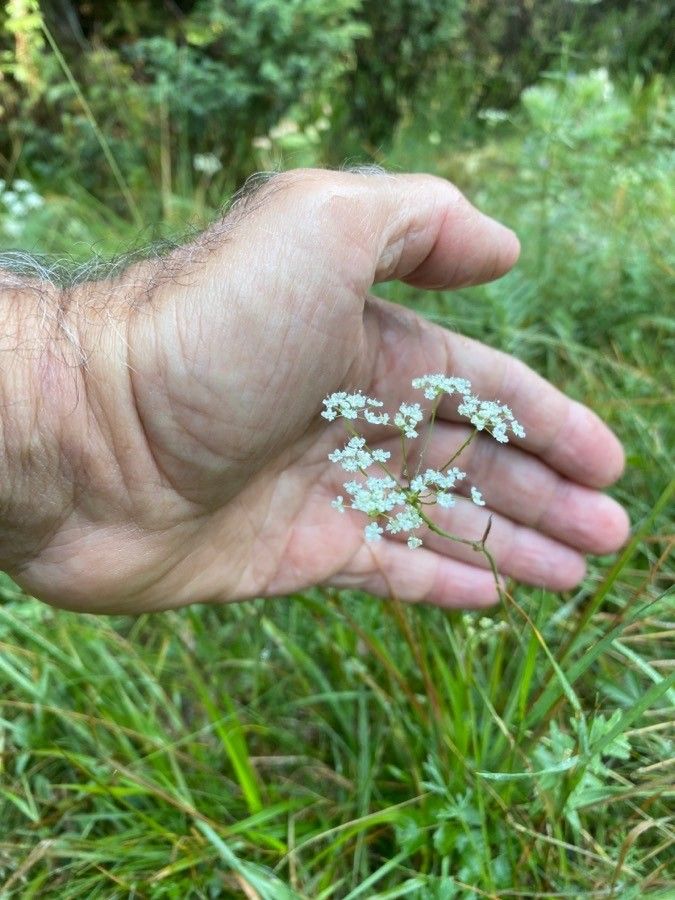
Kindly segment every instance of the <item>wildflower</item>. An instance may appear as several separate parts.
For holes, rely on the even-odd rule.
[[[366,397],[360,392],[351,394],[341,391],[329,395],[323,402],[325,409],[320,415],[329,421],[333,421],[338,417],[342,417],[348,419],[358,419],[358,409],[363,409],[366,405]]]
[[[390,418],[388,413],[375,413],[366,408],[364,411],[364,417],[370,424],[381,425],[385,425],[389,424],[389,420]]]
[[[469,394],[471,390],[471,384],[468,380],[460,378],[446,376],[441,373],[433,375],[428,375],[413,379],[412,384],[413,388],[424,390],[424,396],[428,399],[433,400],[445,392],[451,397],[455,392],[464,395]]]
[[[474,395],[466,394],[458,407],[458,414],[467,417],[478,431],[486,430],[500,443],[508,443],[507,431],[509,428],[514,435],[521,438],[525,436],[525,432],[521,425],[514,417],[509,407],[496,401],[481,400]]]
[[[330,461],[340,463],[345,471],[354,472],[366,469],[376,462],[383,463],[389,459],[390,453],[381,449],[370,451],[366,448],[366,442],[364,438],[355,435],[349,441],[344,449],[331,452],[328,457]]]
[[[437,504],[444,508],[450,508],[456,505],[456,500],[451,492],[455,487],[457,482],[463,480],[467,474],[455,466],[443,472],[429,468],[424,473],[413,478],[409,488],[419,496],[423,495],[427,497],[433,496]]]
[[[478,506],[485,506],[486,504],[484,500],[480,491],[473,485],[471,488],[471,498],[474,504]]]
[[[411,438],[419,437],[416,429],[416,425],[423,420],[423,413],[419,404],[408,404],[402,403],[394,418],[394,423],[398,428],[402,430],[406,437]]]
[[[6,190],[3,194],[2,199],[4,204],[11,213],[18,215],[22,215],[24,211],[23,201],[19,197],[18,193],[12,190]]]
[[[196,154],[193,158],[193,164],[195,171],[199,172],[211,177],[217,173],[222,168],[222,164],[218,157],[211,153],[205,154]]]
[[[16,179],[13,184],[12,189],[7,189],[4,180],[0,186],[0,202],[14,220],[24,218],[26,213],[44,206],[44,198],[37,194],[30,183],[23,179]],[[5,231],[12,230],[5,225]],[[22,230],[21,226],[18,230]]]
[[[404,531],[411,531],[422,526],[424,522],[417,510],[410,505],[406,505],[404,509],[389,519],[385,529],[390,533],[395,534]]]
[[[415,476],[410,483],[411,490],[419,494],[434,487],[444,490],[449,490],[455,487],[456,482],[466,478],[466,473],[455,467],[444,472],[437,470],[428,468],[424,474]]]
[[[361,472],[364,478],[344,483],[347,501],[341,494],[330,503],[341,514],[348,508],[364,513],[372,520],[363,528],[366,541],[378,541],[385,535],[407,534],[407,546],[416,550],[424,542],[415,532],[427,524],[442,534],[424,514],[423,507],[435,504],[445,509],[456,506],[455,491],[458,483],[467,477],[467,473],[455,466],[438,469],[428,468],[423,472],[418,469],[410,480],[401,483],[392,476],[384,465],[392,455],[386,449],[369,447],[364,437],[354,433],[354,427],[347,426],[352,435],[344,447],[332,451],[327,457],[348,472]],[[412,386],[423,391],[427,399],[434,400],[443,395],[461,394],[458,412],[470,420],[477,431],[488,431],[498,442],[507,443],[509,433],[517,437],[524,437],[524,430],[508,406],[497,401],[482,400],[471,393],[471,383],[466,379],[436,373],[413,379]],[[419,403],[402,403],[390,423],[390,415],[382,410],[383,402],[359,392],[338,391],[324,398],[321,416],[330,422],[338,418],[364,421],[370,424],[395,426],[408,440],[418,437],[418,426],[424,419],[424,413]],[[487,505],[476,485],[470,487],[471,501],[478,506]],[[385,472],[383,477],[370,476],[366,471],[377,463]],[[407,458],[403,447],[404,469],[407,473]],[[460,453],[461,446],[451,461]]]
[[[347,482],[343,486],[352,499],[351,507],[373,517],[390,513],[397,505],[405,505],[407,501],[397,482],[392,478],[388,476],[382,478],[370,477],[364,482]]]
[[[34,191],[23,193],[22,200],[25,210],[31,210],[41,208],[44,204],[43,198],[36,193]]]
[[[476,630],[474,626],[475,617],[469,614],[464,614],[461,619],[463,625],[464,625],[466,636],[470,639],[474,637],[476,633]]]

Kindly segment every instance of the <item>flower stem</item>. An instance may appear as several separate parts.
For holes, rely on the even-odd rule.
[[[408,467],[408,459],[406,441],[405,435],[401,431],[400,436],[402,455],[402,465],[401,478],[405,479],[408,484],[410,481]]]
[[[434,401],[431,410],[428,426],[420,452],[418,462],[415,473],[416,477],[420,473],[424,457],[435,422],[436,416],[442,397],[439,395]],[[407,463],[406,465],[406,474],[407,472]]]
[[[487,526],[482,537],[478,540],[465,539],[446,531],[438,526],[418,507],[418,513],[430,530],[438,535],[454,542],[469,546],[476,552],[481,553],[487,561],[490,569],[494,578],[496,587],[500,597],[502,596],[502,591],[495,559],[486,546],[486,541],[492,526],[492,516],[489,517]]]
[[[476,430],[473,430],[468,437],[454,453],[448,461],[441,467],[440,471],[446,470],[460,455],[470,444],[476,436],[477,432]]]

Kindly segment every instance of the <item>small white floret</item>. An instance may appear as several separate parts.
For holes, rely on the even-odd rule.
[[[471,489],[471,498],[474,504],[478,506],[485,506],[486,504],[484,500],[480,491],[476,487],[472,486]]]
[[[410,549],[415,549],[422,546],[422,540],[418,537],[414,535],[410,535],[407,541],[407,544]]]
[[[368,409],[364,409],[364,418],[368,423],[376,425],[385,425],[389,424],[389,413],[375,413]]]
[[[383,533],[383,529],[376,522],[372,522],[364,528],[365,541],[372,542],[380,541]]]
[[[372,458],[374,462],[384,463],[390,459],[391,453],[382,449],[378,448],[372,451]]]

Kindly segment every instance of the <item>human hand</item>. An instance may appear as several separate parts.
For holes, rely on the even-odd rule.
[[[338,173],[311,170],[278,175],[204,236],[162,260],[137,264],[116,280],[81,285],[70,293],[65,317],[83,355],[81,365],[51,365],[36,464],[42,474],[54,465],[44,510],[33,512],[26,492],[36,495],[37,476],[5,503],[11,547],[0,538],[1,561],[27,590],[56,605],[92,612],[140,612],[204,601],[225,601],[284,594],[315,584],[332,584],[446,606],[481,606],[497,600],[495,582],[483,558],[466,547],[425,536],[425,546],[413,552],[395,538],[364,544],[361,515],[337,515],[330,505],[342,482],[326,455],[342,441],[343,429],[320,418],[321,400],[332,391],[361,389],[393,406],[411,398],[411,378],[433,371],[469,378],[479,396],[509,403],[528,434],[524,441],[504,447],[479,436],[457,462],[481,488],[488,504],[483,510],[466,501],[435,516],[443,528],[472,539],[479,538],[492,514],[489,548],[502,574],[555,590],[571,588],[584,576],[583,554],[613,552],[627,539],[628,523],[622,508],[597,490],[613,482],[623,469],[620,443],[590,410],[572,401],[513,358],[427,322],[413,312],[369,295],[373,283],[397,278],[421,288],[452,288],[499,278],[516,262],[519,244],[511,232],[478,212],[447,182],[427,176]],[[442,407],[426,459],[440,465],[469,434],[449,403]],[[369,442],[398,454],[398,440],[374,426]],[[44,397],[44,382],[31,377],[33,397]]]

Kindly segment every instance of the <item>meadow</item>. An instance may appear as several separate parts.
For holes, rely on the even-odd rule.
[[[7,576],[0,576],[0,898],[344,898],[616,898],[622,900],[675,897],[674,737],[673,414],[672,91],[664,78],[618,86],[603,68],[579,74],[565,57],[509,110],[483,109],[470,136],[458,136],[451,94],[440,89],[423,109],[410,109],[378,162],[395,171],[430,171],[455,181],[477,205],[516,229],[524,249],[514,272],[495,284],[451,293],[421,293],[396,283],[378,287],[380,295],[414,306],[446,326],[513,353],[609,421],[627,447],[627,472],[612,492],[631,512],[632,538],[620,555],[592,559],[580,589],[560,595],[509,583],[504,603],[485,614],[450,612],[320,588],[287,598],[130,617],[97,617],[58,612],[22,595]],[[94,248],[103,257],[146,240],[160,217],[133,220],[81,188],[55,189],[38,177],[0,208],[5,245],[85,260]],[[324,162],[315,125],[282,127],[257,145],[260,169]],[[160,206],[168,232],[217,215],[202,160],[181,192],[165,187]]]

